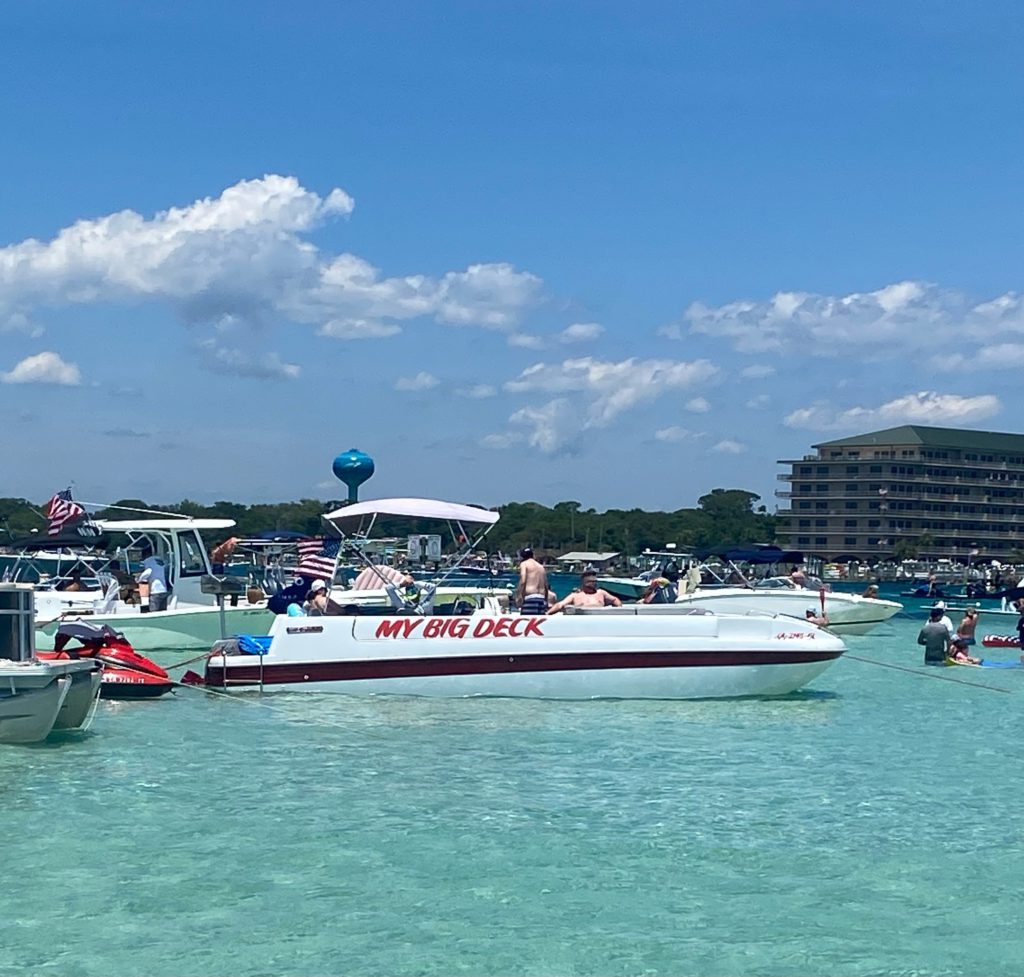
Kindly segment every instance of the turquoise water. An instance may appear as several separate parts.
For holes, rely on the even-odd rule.
[[[261,974],[1011,974],[1024,972],[1024,943],[1018,933],[1020,879],[1024,877],[1021,796],[1023,672],[968,669],[926,671],[1012,690],[1009,695],[843,659],[802,693],[773,701],[673,702],[366,699],[292,694],[229,701],[192,690],[154,703],[103,704],[86,737],[0,751],[4,819],[0,973],[8,975]],[[851,653],[917,668],[916,619],[898,618],[875,635],[849,639]]]

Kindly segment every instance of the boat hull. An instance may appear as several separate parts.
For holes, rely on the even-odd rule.
[[[172,650],[206,650],[222,636],[220,613],[216,606],[204,607],[192,607],[149,613],[132,612],[91,615],[83,619],[91,624],[106,625],[122,633],[137,651]],[[224,614],[225,634],[265,632],[275,616],[266,607],[225,607]],[[37,632],[37,645],[42,649],[52,649],[54,635],[60,622],[52,622]]]
[[[617,597],[623,600],[631,601],[640,599],[647,590],[649,582],[634,578],[616,577],[598,577],[598,586]]]
[[[269,650],[263,655],[217,654],[207,662],[206,685],[229,690],[250,687],[277,690],[460,697],[471,696],[513,696],[568,699],[617,698],[695,699],[788,694],[819,676],[845,650],[841,640],[825,631],[784,618],[749,617],[724,619],[714,615],[647,616],[623,607],[625,614],[577,615],[543,618],[480,614],[467,617],[294,618],[275,621]]]
[[[77,661],[56,663],[25,662],[15,666],[0,664],[0,743],[27,743],[43,741],[52,731],[67,731],[80,728],[85,722],[99,690],[100,676],[99,666],[92,662]]]
[[[759,613],[780,614],[802,619],[808,609],[821,610],[821,596],[816,590],[765,590],[741,588],[722,588],[697,591],[691,594],[681,595],[673,606],[678,610],[679,606],[701,608],[717,613]],[[855,595],[827,592],[825,596],[825,612],[828,617],[830,630],[847,635],[867,634],[902,610],[902,605],[896,602],[866,598]],[[666,605],[648,605],[650,611],[661,611]]]

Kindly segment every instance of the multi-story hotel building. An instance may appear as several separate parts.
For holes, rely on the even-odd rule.
[[[875,559],[891,555],[901,539],[915,543],[921,556],[967,561],[977,549],[982,557],[1004,558],[1024,546],[1024,435],[910,425],[812,445],[816,453],[796,460],[782,460],[792,471],[777,477],[790,485],[775,494],[789,501],[788,508],[779,508],[777,534],[783,546],[832,559]]]

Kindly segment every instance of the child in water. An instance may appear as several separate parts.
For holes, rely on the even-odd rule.
[[[950,660],[957,663],[977,665],[981,663],[982,659],[970,656],[967,652],[968,643],[966,638],[958,634],[952,640],[949,653]]]

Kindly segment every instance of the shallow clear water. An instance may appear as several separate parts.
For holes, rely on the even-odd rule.
[[[1020,721],[1024,672],[950,668],[925,672],[1013,690],[1009,695],[843,659],[802,693],[774,701],[673,702],[374,699],[289,694],[231,700],[190,691],[153,703],[104,704],[85,738],[0,750],[4,801],[1,974],[698,974],[1011,974],[1024,972],[1024,944],[1018,931],[1020,881],[1023,876]],[[900,618],[872,636],[849,639],[851,653],[917,668],[916,620]]]

